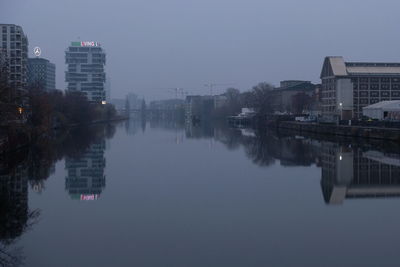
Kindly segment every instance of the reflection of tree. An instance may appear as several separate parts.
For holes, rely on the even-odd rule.
[[[248,157],[256,164],[260,166],[268,166],[274,163],[275,159],[279,159],[281,165],[288,166],[298,166],[296,165],[308,166],[314,163],[317,157],[317,152],[315,147],[311,145],[304,139],[298,139],[291,137],[285,137],[274,132],[263,130],[250,130],[230,128],[225,124],[216,124],[187,125],[186,130],[186,136],[189,138],[213,138],[225,145],[230,150],[236,149],[243,146]]]
[[[229,129],[226,127],[220,127],[222,128],[218,128],[215,130],[216,134],[215,138],[222,143],[230,150],[234,150],[240,147],[241,142],[243,138],[242,133],[238,130],[233,129]]]
[[[67,132],[63,132],[54,137],[45,136],[29,147],[0,157],[0,266],[17,266],[23,264],[23,254],[21,248],[15,248],[15,244],[19,237],[27,231],[38,221],[40,214],[40,210],[29,210],[28,203],[28,185],[32,186],[34,190],[43,190],[44,186],[44,182],[54,170],[55,163],[67,155],[73,155],[77,156],[83,153],[89,147],[91,143],[104,141],[105,138],[111,138],[115,132],[115,126],[111,125],[99,125],[101,124],[88,127],[80,127],[74,128]]]
[[[23,256],[20,249],[15,249],[14,246],[15,241],[34,224],[36,223],[39,217],[40,213],[38,210],[30,211],[28,207],[28,171],[29,167],[27,163],[24,161],[17,164],[8,164],[11,162],[6,162],[1,165],[0,173],[0,266],[17,266],[21,264],[23,260]]]
[[[267,139],[266,137],[259,134],[255,134],[257,135],[254,137],[248,137],[244,138],[245,140],[246,141],[242,144],[244,145],[247,156],[256,164],[260,166],[268,166],[274,163],[275,162],[275,158],[271,155],[271,150],[272,146],[270,140],[272,139]]]

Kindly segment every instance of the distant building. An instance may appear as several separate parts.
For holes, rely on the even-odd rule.
[[[11,24],[0,24],[0,52],[1,54],[0,59],[2,62],[4,68],[1,68],[8,72],[7,76],[9,86],[15,91],[16,97],[21,96],[26,89],[27,83],[27,72],[28,50],[28,40],[26,36],[23,31],[22,27],[17,25]]]
[[[163,100],[151,101],[148,108],[151,110],[174,110],[183,107],[185,101],[181,99],[169,99],[167,100]]]
[[[48,60],[43,58],[28,58],[28,85],[31,87],[40,86],[43,90],[47,91],[56,90],[55,77],[55,72],[56,70],[55,65]]]
[[[295,101],[294,97],[299,94],[303,94],[313,99],[315,94],[316,86],[309,81],[292,80],[280,81],[280,87],[276,88],[272,91],[271,98],[272,109],[275,111],[291,113],[295,112],[294,101]],[[306,103],[303,105],[306,106]]]
[[[108,104],[111,100],[111,80],[109,76],[107,74],[106,77],[105,87],[106,95],[106,101]]]
[[[142,100],[138,98],[138,96],[137,95],[133,93],[129,93],[127,96],[127,101],[128,99],[130,109],[133,110],[139,110],[141,107]]]
[[[71,92],[82,92],[88,99],[90,101],[94,103],[101,103],[106,100],[106,93],[105,88],[106,76],[104,68],[106,61],[106,54],[98,42],[72,42],[65,52],[65,60],[68,67],[66,73],[65,80],[68,84],[66,89]]]
[[[187,96],[185,102],[185,120],[188,122],[206,120],[211,117],[212,113],[212,112],[215,108],[215,97],[213,96],[208,95],[204,96],[197,96],[191,95],[193,96]]]
[[[322,105],[322,114],[325,119],[331,121],[335,121],[339,119],[345,120],[355,118],[362,118],[362,108],[369,105],[382,101],[393,100],[400,100],[400,63],[373,63],[345,62],[343,57],[326,57],[322,69],[320,77],[322,81],[321,93]]]
[[[213,97],[214,103],[214,107],[215,109],[220,108],[226,105],[228,100],[228,98],[224,95],[214,95]]]

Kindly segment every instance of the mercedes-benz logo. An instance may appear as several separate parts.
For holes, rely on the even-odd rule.
[[[36,47],[35,46],[34,51],[35,56],[39,57],[41,55],[41,51],[40,47]]]

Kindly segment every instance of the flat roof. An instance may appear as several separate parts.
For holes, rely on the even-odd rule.
[[[375,74],[391,74],[400,75],[400,65],[398,66],[348,66],[346,67],[348,74]]]

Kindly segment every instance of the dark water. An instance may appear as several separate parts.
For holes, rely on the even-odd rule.
[[[113,125],[101,125],[84,129],[77,129],[57,139],[41,143],[24,151],[9,155],[1,161],[0,199],[0,263],[16,264],[22,263],[26,266],[303,266],[400,266],[400,151],[396,145],[380,142],[374,144],[343,140],[326,140],[305,138],[300,136],[232,129],[222,126],[209,126],[186,127],[172,123],[146,123],[131,121]]]

